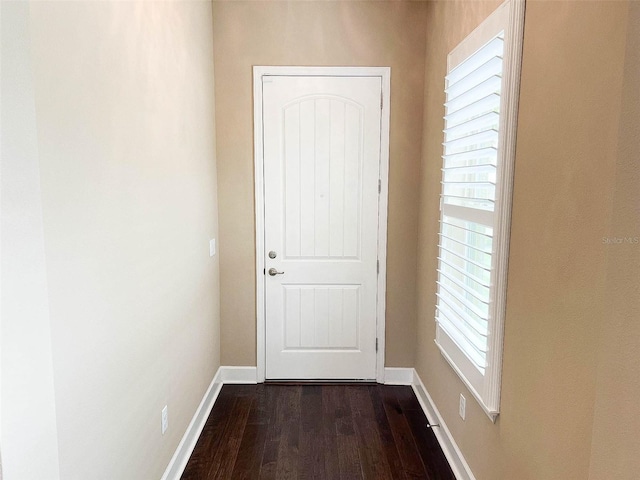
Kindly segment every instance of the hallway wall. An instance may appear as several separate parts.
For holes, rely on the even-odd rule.
[[[638,356],[640,349],[640,283],[638,274],[640,270],[640,3],[631,1],[629,7],[621,105],[617,134],[617,150],[613,191],[608,197],[610,208],[610,226],[606,237],[615,240],[607,245],[606,304],[605,315],[599,326],[599,343],[597,353],[596,386],[589,480],[630,479],[636,478],[640,469],[640,418],[637,400],[640,396],[640,376]]]
[[[418,181],[422,127],[422,101],[424,66],[425,3],[376,1],[358,2],[292,1],[214,1],[214,52],[216,72],[218,159],[220,186],[221,312],[222,365],[256,365],[255,242],[252,71],[253,65],[360,66],[391,66],[391,114],[386,319],[386,366],[412,366],[414,360],[416,304],[416,265],[414,260],[417,247]]]
[[[606,244],[602,238],[614,236],[639,236],[637,210],[622,207],[627,202],[638,202],[637,183],[633,192],[629,180],[631,158],[638,166],[631,139],[622,158],[618,139],[640,127],[637,110],[620,111],[624,84],[628,103],[637,98],[637,73],[631,66],[624,76],[625,53],[636,48],[626,34],[631,25],[628,2],[549,2],[527,1],[514,188],[500,415],[493,425],[437,349],[434,322],[439,190],[444,95],[442,89],[447,53],[494,8],[474,2],[429,2],[425,94],[424,148],[422,164],[418,283],[418,340],[416,367],[478,480],[578,480],[631,479],[636,477],[638,443],[616,419],[613,408],[633,425],[628,398],[621,392],[637,392],[637,362],[629,357],[639,332],[628,317],[637,311],[637,272],[632,267],[638,245],[617,247]],[[467,396],[465,422],[458,415],[459,394]],[[616,341],[627,334],[631,337],[618,358]],[[625,278],[624,297],[612,293]],[[614,181],[617,167],[628,174]],[[626,364],[626,369],[614,375],[615,365]],[[606,459],[603,453],[615,451],[620,454]],[[613,319],[616,328],[603,337]],[[594,414],[599,420],[594,432]]]
[[[209,1],[167,2],[2,2],[2,283],[2,458],[5,480],[160,479],[219,365],[219,289],[217,257],[209,258],[209,238],[217,237],[217,207],[213,87],[212,8]],[[169,430],[161,435],[161,409],[168,404]]]

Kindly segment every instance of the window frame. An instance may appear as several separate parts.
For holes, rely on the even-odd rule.
[[[473,364],[464,352],[443,329],[436,317],[436,344],[444,357],[465,384],[490,419],[494,422],[499,414],[505,311],[506,307],[507,277],[515,152],[523,38],[525,0],[508,0],[501,5],[455,48],[447,56],[447,76],[459,65],[472,56],[483,46],[504,31],[504,46],[499,118],[495,201],[493,216],[493,233],[491,261],[491,280],[489,296],[489,309],[486,365],[484,375]],[[440,220],[438,230],[440,236],[443,232],[443,212],[441,195]],[[438,270],[442,266],[438,260]]]

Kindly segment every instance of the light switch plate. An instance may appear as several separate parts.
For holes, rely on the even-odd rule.
[[[210,239],[209,248],[210,257],[214,256],[216,253],[216,239],[214,238],[215,239]]]

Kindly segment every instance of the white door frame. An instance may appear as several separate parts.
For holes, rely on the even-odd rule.
[[[379,272],[377,283],[377,328],[376,381],[384,384],[385,339],[386,270],[389,154],[390,97],[390,67],[302,67],[280,66],[253,66],[254,108],[254,156],[255,178],[256,264],[256,300],[257,382],[265,382],[266,352],[266,336],[264,227],[265,204],[264,199],[263,124],[263,108],[262,77],[271,75],[288,76],[324,76],[381,77],[382,81],[381,141],[380,160],[380,175],[381,187],[378,209],[378,250]]]

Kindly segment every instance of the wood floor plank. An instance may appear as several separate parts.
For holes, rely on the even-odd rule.
[[[246,424],[244,432],[232,473],[231,478],[239,480],[254,480],[260,476],[261,463],[266,442],[267,430],[267,426],[260,424]]]
[[[340,478],[354,480],[363,478],[362,470],[358,446],[358,441],[353,422],[353,417],[350,403],[345,386],[336,386],[334,387],[327,387],[327,395],[325,395],[329,403],[329,409],[333,412],[333,416],[335,420],[336,444],[338,453],[338,469],[340,474]]]
[[[340,390],[344,391],[344,388],[333,386],[322,387],[321,394],[322,418],[322,437],[323,443],[321,447],[324,452],[324,471],[327,479],[336,479],[340,478],[340,468],[339,461],[335,460],[339,458],[338,440],[337,425],[338,414],[344,415],[342,406],[339,403],[337,394]]]
[[[276,471],[280,438],[282,426],[282,419],[278,420],[277,412],[278,396],[281,390],[272,386],[264,386],[265,399],[264,410],[267,423],[267,431],[264,449],[261,461],[259,479],[264,480],[272,480],[276,478]]]
[[[430,480],[455,480],[455,476],[451,469],[432,429],[425,427],[429,422],[424,413],[416,396],[411,387],[403,386],[389,386],[389,390],[395,394],[402,409],[409,425],[417,447],[424,464],[427,475]]]
[[[272,480],[276,478],[276,471],[279,446],[279,440],[267,439],[265,443],[261,464],[258,478],[262,480]],[[267,434],[267,438],[271,435]]]
[[[259,384],[254,386],[255,387],[254,391],[255,401],[250,412],[249,417],[247,421],[247,425],[259,424],[268,425],[271,419],[273,411],[273,398],[275,393],[272,389],[268,388],[263,384]]]
[[[411,410],[404,412],[410,427],[425,467],[429,480],[455,480],[455,476],[452,471],[432,430],[426,427],[428,421],[423,411],[419,410]]]
[[[428,478],[426,471],[409,425],[404,415],[393,389],[379,389],[386,415],[390,425],[393,438],[393,442],[399,452],[402,466],[408,478],[419,478],[424,479]]]
[[[301,479],[322,479],[326,478],[324,459],[324,450],[322,416],[322,387],[313,385],[301,390],[301,416],[299,437],[300,443],[298,472]]]
[[[426,418],[411,388],[367,384],[340,385],[334,384],[306,385],[290,384],[228,385],[223,387],[182,476],[182,480],[239,479],[287,480],[294,479],[396,480],[410,478],[425,478],[431,480],[455,480],[453,474],[432,431],[426,427]]]
[[[269,415],[266,393],[262,385],[257,385],[253,390],[253,397],[244,432],[231,478],[252,480],[258,478],[260,474],[261,464],[265,447],[267,435]]]
[[[276,479],[281,480],[298,479],[298,473],[299,444],[300,422],[300,394],[303,387],[297,386],[288,386],[284,387],[276,387],[284,389],[284,394],[278,397],[277,422],[282,425],[280,437],[276,467]]]
[[[216,452],[212,461],[211,469],[206,480],[223,479],[233,478],[231,476],[244,433],[246,423],[253,400],[250,396],[241,396],[236,397],[234,405],[230,412],[230,416],[225,429],[222,434],[223,444]]]
[[[201,480],[206,478],[211,468],[211,462],[214,454],[220,447],[222,439],[222,434],[230,417],[230,412],[235,400],[234,396],[230,393],[228,386],[223,386],[195,447],[180,480]]]
[[[403,411],[411,411],[415,410],[422,411],[421,407],[412,388],[408,386],[397,386],[389,385],[383,387],[392,392],[396,395],[398,402]]]
[[[386,457],[380,436],[379,427],[375,415],[371,399],[370,392],[364,387],[347,387],[348,393],[353,415],[353,420],[358,442],[358,448],[362,471],[364,478],[374,480],[393,479],[394,477]]]
[[[369,392],[371,396],[373,406],[384,451],[391,470],[398,480],[406,478],[405,472],[403,466],[392,430],[392,427],[387,416],[382,398],[380,394],[382,390],[382,386],[369,387]]]

